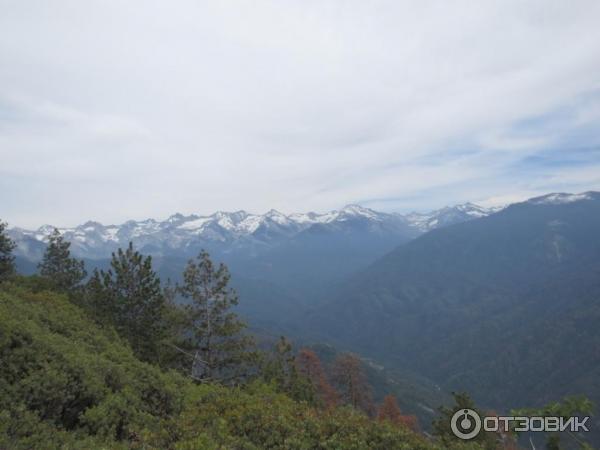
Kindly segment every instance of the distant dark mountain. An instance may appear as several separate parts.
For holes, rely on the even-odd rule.
[[[570,394],[586,394],[600,404],[600,255],[600,193],[590,192],[583,194],[553,194],[512,205],[493,215],[431,231],[387,254],[340,289],[332,300],[302,319],[316,336],[387,362],[391,366],[413,370],[432,379],[448,390],[465,389],[486,405],[497,409],[540,404]]]
[[[375,260],[397,246],[421,234],[396,215],[385,214],[354,207],[345,211],[336,221],[314,224],[286,240],[280,242],[253,258],[242,261],[232,262],[232,269],[248,277],[267,280],[299,293],[306,303],[313,303],[326,295],[328,287],[344,280],[353,273],[366,267]]]

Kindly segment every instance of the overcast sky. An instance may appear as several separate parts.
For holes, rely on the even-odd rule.
[[[147,1],[55,1],[0,0],[0,218],[12,225],[35,227],[45,223],[69,227],[93,218],[107,224],[151,217],[161,219],[175,212],[208,214],[218,210],[245,210],[260,213],[273,208],[286,212],[335,209],[351,202],[386,211],[424,210],[465,201],[498,204],[553,191],[578,192],[600,188],[600,3],[596,1],[388,1]]]

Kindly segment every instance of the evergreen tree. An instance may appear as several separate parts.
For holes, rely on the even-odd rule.
[[[49,237],[49,242],[41,262],[38,266],[41,275],[50,279],[57,289],[69,292],[74,292],[80,285],[87,275],[84,266],[84,262],[71,257],[70,250],[70,242],[66,241],[56,228]]]
[[[183,273],[183,285],[178,288],[179,294],[190,302],[186,307],[190,329],[190,334],[187,345],[193,358],[191,374],[195,380],[218,380],[223,381],[232,380],[240,377],[246,364],[254,360],[256,354],[252,351],[253,339],[242,333],[247,326],[230,309],[238,303],[237,293],[228,287],[230,275],[226,266],[222,263],[216,268],[206,251],[201,251],[197,257],[189,261]]]
[[[264,354],[261,363],[260,372],[263,379],[268,382],[275,384],[280,391],[288,392],[295,369],[293,364],[294,358],[292,351],[292,344],[286,337],[280,336],[279,340],[275,344],[272,351]]]
[[[0,281],[15,273],[14,257],[12,253],[15,247],[15,243],[8,237],[5,231],[7,224],[0,221]]]
[[[159,279],[152,267],[152,260],[150,256],[145,257],[135,250],[131,242],[126,250],[118,249],[117,253],[112,254],[111,268],[107,272],[95,270],[86,287],[87,295],[87,304],[99,321],[114,325],[118,332],[129,341],[132,347],[141,359],[148,361],[156,361],[158,357],[158,348],[165,335],[165,327],[163,314],[165,302]]]
[[[160,346],[160,351],[158,357],[158,361],[159,365],[183,372],[189,370],[189,364],[190,356],[185,349],[187,339],[185,335],[189,335],[189,326],[186,308],[177,302],[177,287],[172,284],[170,279],[168,279],[163,289],[164,305],[163,321],[165,326],[163,345]]]
[[[316,404],[315,389],[311,381],[299,371],[295,363],[291,342],[282,335],[275,345],[273,351],[262,355],[263,359],[260,369],[260,374],[263,380],[271,384],[274,384],[278,390],[285,393],[295,400],[308,402],[310,404]]]

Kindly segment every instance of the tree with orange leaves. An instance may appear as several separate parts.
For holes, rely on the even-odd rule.
[[[327,408],[332,408],[336,406],[338,402],[339,395],[328,381],[320,360],[314,351],[304,348],[299,351],[296,360],[296,366],[299,373],[308,379],[314,388],[320,403]]]
[[[392,395],[387,395],[384,399],[378,411],[377,419],[381,422],[385,421],[389,421],[397,425],[400,423],[401,412],[396,400],[396,398]]]
[[[388,421],[398,426],[403,426],[417,432],[419,428],[417,418],[412,415],[402,415],[396,399],[393,395],[387,395],[384,399],[379,409],[377,417],[380,422]]]
[[[414,415],[401,415],[400,418],[400,423],[404,426],[410,429],[415,432],[419,432],[420,429],[417,417]]]
[[[357,355],[350,353],[343,353],[335,359],[332,369],[332,379],[341,394],[343,402],[363,411],[370,415],[374,415],[374,408],[372,398],[372,389],[368,382],[364,371],[362,362]]]

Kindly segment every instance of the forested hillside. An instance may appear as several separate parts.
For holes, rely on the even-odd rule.
[[[354,279],[328,304],[317,310],[304,321],[316,335],[386,361],[393,366],[413,369],[430,377],[448,390],[467,389],[481,402],[490,407],[508,409],[526,404],[541,404],[566,394],[586,394],[599,403],[600,395],[597,380],[600,374],[597,350],[600,342],[600,193],[588,193],[581,196],[552,195],[513,205],[491,216],[432,231],[390,253]]]

